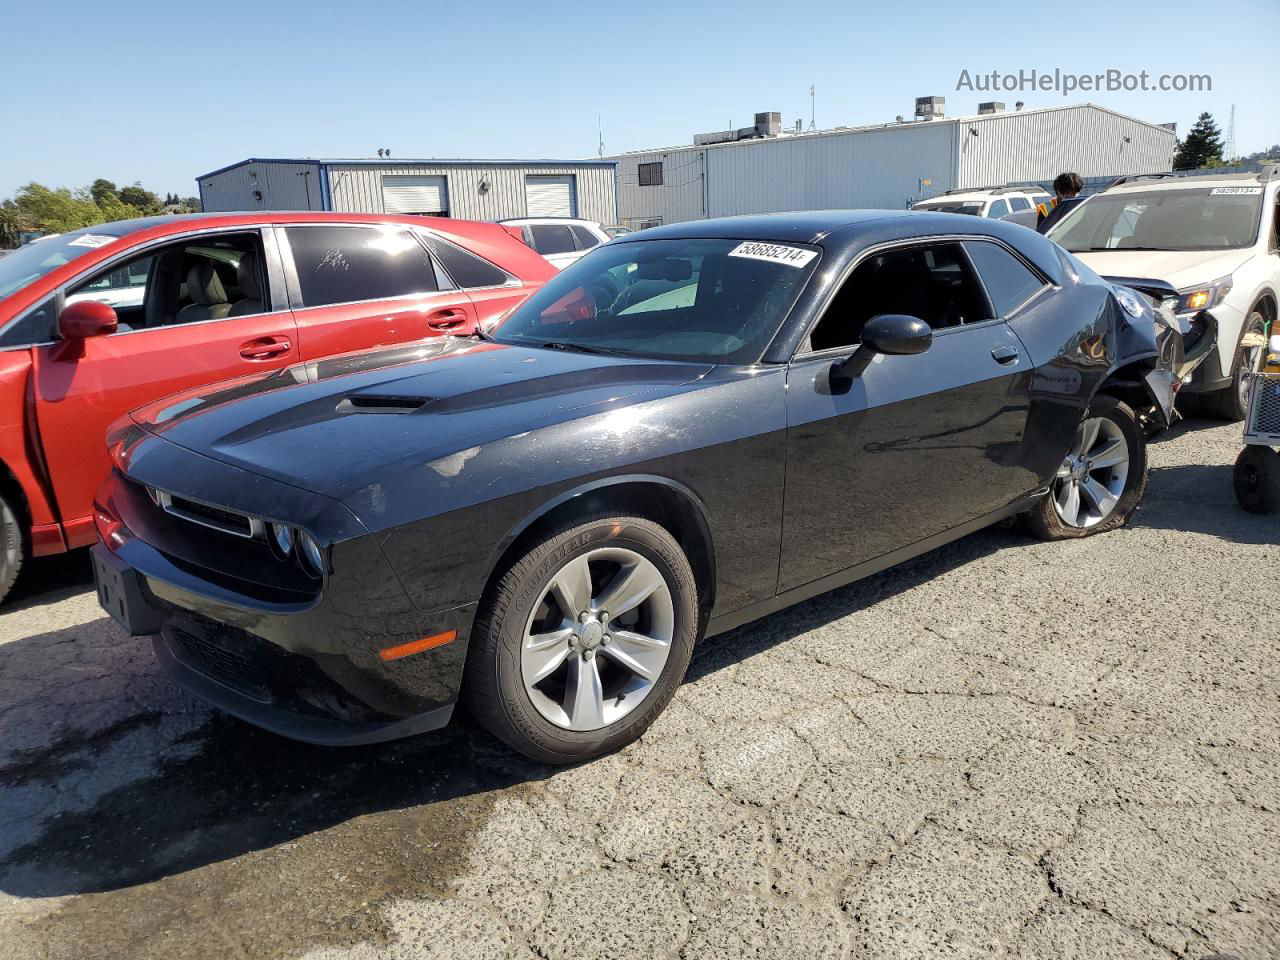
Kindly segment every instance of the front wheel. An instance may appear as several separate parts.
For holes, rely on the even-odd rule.
[[[1257,368],[1261,347],[1255,344],[1249,345],[1241,344],[1233,359],[1230,385],[1222,390],[1202,395],[1203,410],[1212,416],[1230,422],[1243,421],[1248,413],[1252,379],[1251,375]],[[1265,319],[1260,311],[1254,311],[1248,318],[1244,326],[1244,334],[1259,336],[1265,332]]]
[[[1027,515],[1027,524],[1034,534],[1048,540],[1079,538],[1115,529],[1123,525],[1140,503],[1147,481],[1146,443],[1137,416],[1127,404],[1110,396],[1100,395],[1094,401],[1077,431],[1071,447],[1057,471],[1048,493]]]
[[[482,602],[469,650],[464,695],[477,721],[510,746],[535,760],[553,763],[577,762],[611,751],[639,737],[668,703],[687,670],[698,628],[696,584],[688,560],[672,536],[658,524],[636,517],[600,516],[553,530],[509,565]]]
[[[1249,445],[1242,450],[1238,457],[1233,470],[1233,485],[1238,502],[1243,509],[1252,513],[1265,515],[1280,511],[1280,454],[1265,446]]]

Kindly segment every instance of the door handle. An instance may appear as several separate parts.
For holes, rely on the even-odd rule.
[[[1006,345],[994,348],[991,352],[992,356],[998,363],[1007,365],[1016,361],[1019,355],[1019,352],[1016,347]]]
[[[255,340],[249,341],[241,345],[240,355],[243,359],[252,361],[265,360],[289,352],[292,347],[291,342],[287,339],[272,337],[266,337]]]
[[[467,321],[466,314],[458,310],[444,310],[428,317],[427,324],[431,329],[444,331],[463,326]]]

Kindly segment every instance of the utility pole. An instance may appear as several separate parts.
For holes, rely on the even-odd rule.
[[[810,90],[811,106],[811,121],[809,127],[810,132],[816,131],[816,94],[815,85],[811,84]]]
[[[1223,158],[1224,162],[1231,163],[1236,159],[1235,114],[1235,105],[1232,104],[1230,111]]]
[[[602,129],[602,117],[598,113],[598,157],[603,159],[603,151],[604,145]]]

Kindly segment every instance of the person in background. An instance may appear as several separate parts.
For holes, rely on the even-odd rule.
[[[1045,235],[1065,216],[1077,206],[1085,202],[1087,198],[1079,195],[1084,185],[1082,179],[1075,172],[1067,172],[1059,175],[1054,181],[1055,196],[1050,203],[1037,205],[1037,218],[1036,231]]]
[[[1076,198],[1083,188],[1083,182],[1080,176],[1073,172],[1065,172],[1058,175],[1053,182],[1055,197],[1048,203],[1037,204],[1037,230],[1042,233],[1045,222],[1063,201]]]

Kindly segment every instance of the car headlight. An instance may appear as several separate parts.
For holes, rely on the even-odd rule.
[[[324,567],[324,557],[323,552],[319,545],[311,535],[304,531],[299,530],[297,535],[299,552],[307,571],[318,577],[323,575]]]
[[[1232,289],[1232,277],[1228,275],[1206,285],[1178,290],[1179,296],[1176,312],[1180,314],[1195,314],[1218,305]]]
[[[280,557],[285,558],[289,557],[293,550],[295,537],[293,528],[285,524],[271,523],[269,528],[271,540],[273,547]]]
[[[1119,286],[1113,286],[1114,293],[1118,302],[1131,317],[1140,318],[1144,315],[1143,302],[1132,290]]]

